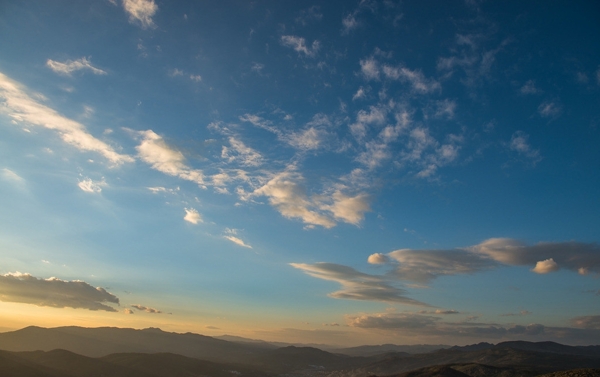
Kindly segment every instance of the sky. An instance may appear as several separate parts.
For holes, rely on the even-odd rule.
[[[596,1],[497,2],[487,1],[193,1],[135,0],[57,1],[27,0],[0,4],[0,332],[29,326],[150,327],[215,336],[227,334],[274,341],[344,345],[375,344],[466,344],[517,339],[595,345],[600,337],[600,70],[600,7]]]

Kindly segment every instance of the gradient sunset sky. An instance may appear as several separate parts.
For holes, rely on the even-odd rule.
[[[29,326],[151,327],[216,336],[226,334],[277,341],[347,345],[387,343],[463,344],[518,339],[579,344],[599,343],[600,331],[600,10],[598,1],[196,1],[128,0],[64,1],[0,1],[0,332]]]

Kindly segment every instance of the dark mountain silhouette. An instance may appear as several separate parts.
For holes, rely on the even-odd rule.
[[[466,351],[458,349],[447,349],[425,354],[413,355],[408,356],[391,354],[381,360],[356,368],[337,371],[331,374],[332,377],[365,377],[371,375],[384,376],[395,375],[419,369],[437,365],[446,365],[475,363],[498,367],[506,367],[529,370],[535,370],[536,374],[578,368],[600,368],[600,355],[596,356],[588,354],[593,348],[583,347],[583,351],[577,347],[565,346],[567,351],[575,352],[579,350],[579,354],[569,353],[565,354],[543,351],[532,351],[510,348],[511,344],[502,343],[491,348],[472,351]],[[536,348],[535,343],[530,343],[531,347]],[[523,348],[523,343],[516,346]],[[542,344],[541,349],[546,349]]]
[[[272,376],[285,374],[291,376],[354,377],[404,375],[409,372],[411,377],[424,376],[444,376],[459,377],[463,374],[473,377],[499,376],[504,377],[528,377],[540,374],[579,368],[600,368],[600,346],[569,346],[551,342],[531,342],[519,341],[503,342],[496,345],[484,343],[417,354],[402,352],[378,353],[382,351],[399,350],[404,346],[387,345],[355,347],[344,349],[349,353],[374,355],[370,356],[352,356],[345,354],[327,352],[317,348],[292,346],[277,348],[267,342],[232,342],[192,333],[172,333],[153,328],[141,330],[130,329],[65,327],[49,328],[30,327],[0,335],[0,358],[0,376],[50,377],[119,376],[141,377],[186,376],[231,376],[241,374],[247,376]],[[416,346],[427,350],[434,346]]]
[[[367,345],[355,347],[332,349],[331,352],[343,354],[351,356],[369,356],[380,355],[390,353],[397,353],[416,354],[426,353],[442,349],[450,348],[450,346],[444,345],[406,345],[385,344],[381,345]]]
[[[226,361],[234,359],[245,360],[259,353],[267,351],[264,347],[248,344],[233,343],[201,335],[190,333],[181,334],[165,332],[159,329],[153,328],[139,330],[123,328],[113,328],[109,327],[97,328],[70,327],[44,328],[31,326],[20,330],[0,334],[0,349],[11,351],[33,351],[37,350],[48,351],[56,349],[65,349],[85,356],[94,357],[104,356],[115,353],[157,353],[162,352],[179,354],[186,356],[218,361]]]

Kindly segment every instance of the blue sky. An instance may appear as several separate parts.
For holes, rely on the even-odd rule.
[[[170,2],[147,0],[25,2],[0,4],[0,305],[4,331],[29,325],[56,326],[65,325],[143,327],[217,335],[226,333],[269,340],[339,344],[388,343],[467,343],[513,339],[552,340],[573,344],[597,343],[600,329],[600,249],[597,244],[600,225],[600,49],[594,36],[600,34],[600,8],[592,1],[499,4],[485,1],[420,2],[369,1],[345,2]]]

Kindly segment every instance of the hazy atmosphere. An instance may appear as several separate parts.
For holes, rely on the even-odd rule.
[[[226,334],[273,341],[336,345],[382,344],[465,344],[511,340],[552,341],[575,345],[598,344],[600,331],[600,7],[597,1],[303,1],[28,0],[0,2],[0,333],[29,326],[150,327],[215,336]]]

